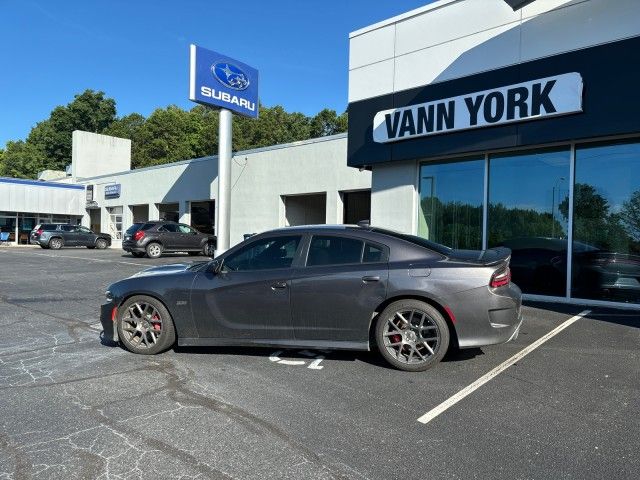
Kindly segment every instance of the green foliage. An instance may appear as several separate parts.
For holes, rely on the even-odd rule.
[[[67,105],[56,107],[48,119],[38,123],[31,131],[26,141],[8,142],[5,150],[0,151],[0,174],[21,177],[35,177],[39,171],[46,169],[63,170],[71,161],[72,130],[83,130],[132,140],[132,167],[136,168],[217,154],[219,117],[218,111],[198,105],[188,111],[173,105],[157,109],[147,118],[136,112],[117,118],[114,100],[105,97],[104,93],[86,90]],[[339,115],[333,110],[325,109],[312,118],[298,112],[288,113],[282,106],[266,107],[260,104],[258,120],[235,116],[233,127],[233,150],[237,151],[296,141],[343,132],[347,130],[347,112]]]
[[[0,157],[0,176],[24,178],[35,178],[40,171],[46,169],[46,157],[43,151],[37,146],[31,143],[23,141],[8,141],[5,149]]]

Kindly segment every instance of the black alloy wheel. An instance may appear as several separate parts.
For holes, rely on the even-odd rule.
[[[432,306],[424,302],[416,300],[400,300],[390,304],[378,317],[375,333],[375,337],[378,348],[384,359],[394,367],[401,370],[417,372],[427,370],[439,362],[447,352],[450,340],[448,325],[442,315]]]

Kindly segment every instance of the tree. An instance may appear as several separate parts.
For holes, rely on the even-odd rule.
[[[63,170],[71,161],[72,134],[73,130],[82,130],[97,133],[101,133],[115,120],[116,114],[115,100],[105,97],[104,92],[96,92],[92,90],[87,90],[81,94],[75,96],[73,101],[65,106],[58,106],[51,113],[49,119],[39,123],[33,128],[26,141],[42,150],[47,157],[48,169]]]
[[[348,120],[346,111],[338,116],[334,110],[328,109],[324,109],[311,119],[310,130],[311,138],[332,135],[339,133],[346,132]]]
[[[620,219],[624,229],[633,240],[640,243],[640,190],[636,190],[631,196],[629,200],[625,201],[619,214]]]
[[[33,144],[23,141],[8,141],[6,149],[2,154],[0,160],[0,176],[23,178],[36,178],[38,173],[47,168],[46,156],[43,151]]]

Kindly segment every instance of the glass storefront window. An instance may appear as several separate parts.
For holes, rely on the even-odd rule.
[[[16,224],[17,219],[16,216],[4,216],[0,215],[0,233],[6,234],[2,236],[2,238],[7,237],[4,241],[9,242],[16,242],[15,232]],[[11,212],[0,212],[0,214],[8,215]]]
[[[37,214],[31,213],[19,214],[18,228],[19,234],[18,243],[23,244],[29,244],[29,236],[31,231],[35,226],[37,222]]]
[[[471,160],[434,164],[423,164],[420,169],[420,197],[418,223],[418,234],[428,240],[458,249],[482,249],[482,233],[484,169],[484,159],[477,158]]]
[[[516,154],[494,155],[490,157],[489,170],[488,247],[505,246],[512,250],[511,268],[513,280],[525,293],[558,296],[566,296],[567,254],[567,240],[569,197],[570,149],[566,147],[558,150],[546,150]]]
[[[108,207],[107,211],[109,215],[109,233],[113,239],[118,240],[122,240],[123,218],[123,209],[122,205],[117,207]]]
[[[215,234],[215,201],[202,201],[200,202],[190,202],[191,216],[191,226],[204,233]]]
[[[640,143],[623,143],[584,145],[576,148],[573,237],[572,278],[571,296],[577,298],[640,303]]]

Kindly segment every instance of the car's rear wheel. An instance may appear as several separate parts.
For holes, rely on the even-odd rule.
[[[63,242],[61,238],[59,238],[55,237],[57,238],[52,238],[49,242],[49,248],[56,250],[61,249],[63,245]]]
[[[144,296],[134,296],[127,300],[123,305],[118,308],[117,321],[117,326],[119,338],[126,349],[134,353],[151,355],[159,353],[171,347],[175,342],[176,337],[173,321],[166,307],[158,300],[152,297]]]
[[[214,256],[215,252],[215,245],[213,242],[209,242],[204,245],[203,250],[202,252],[204,256],[208,256],[210,257]]]
[[[378,348],[384,359],[394,367],[402,370],[415,372],[427,370],[439,362],[445,355],[449,346],[450,336],[447,324],[440,312],[432,306],[424,302],[416,300],[401,300],[389,304],[378,317],[375,333],[375,337]]]
[[[96,242],[96,247],[99,249],[106,249],[108,245],[107,241],[104,239],[98,239]]]
[[[154,243],[149,243],[146,248],[146,254],[148,257],[153,259],[158,258],[162,255],[162,247],[159,243],[153,242]]]
[[[141,258],[144,257],[145,253],[143,252],[131,252],[132,256],[137,258]]]

